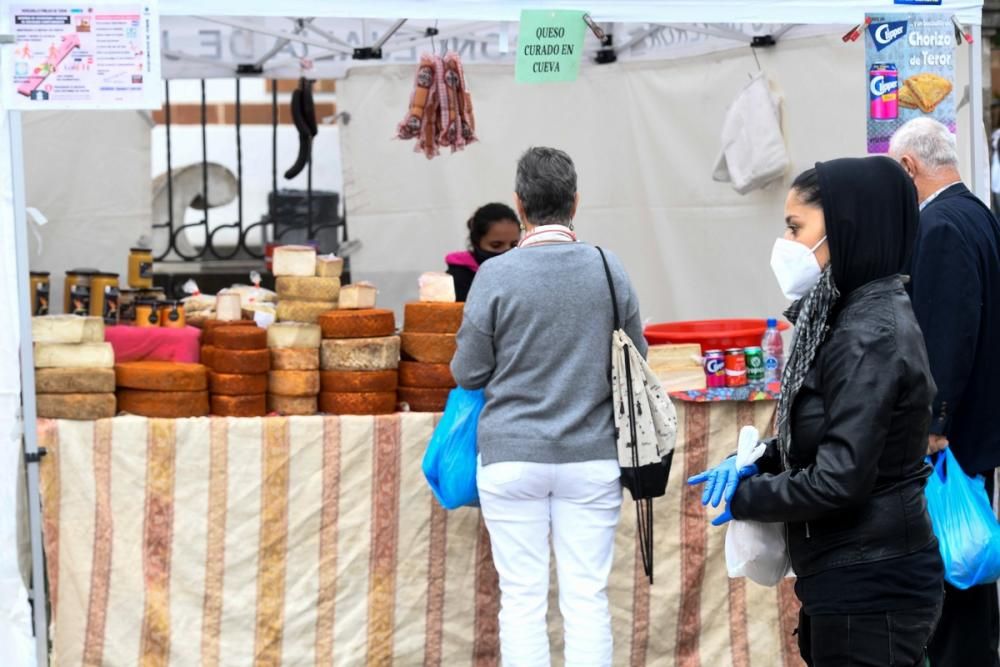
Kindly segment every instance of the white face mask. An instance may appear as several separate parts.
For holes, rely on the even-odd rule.
[[[822,270],[815,256],[815,251],[827,240],[825,235],[816,245],[811,248],[800,243],[782,238],[777,239],[773,247],[770,263],[773,272],[782,291],[787,298],[794,301],[803,298],[819,280],[822,274]]]

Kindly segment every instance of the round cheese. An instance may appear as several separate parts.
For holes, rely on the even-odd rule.
[[[212,361],[216,347],[209,345],[203,345],[200,350],[200,362],[208,368],[212,368]]]
[[[239,374],[250,374],[267,373],[270,369],[270,355],[268,349],[252,350],[229,350],[214,348],[211,354],[210,368],[218,373]]]
[[[455,334],[429,334],[404,332],[401,337],[401,349],[405,358],[425,363],[440,364],[449,364],[454,356],[457,347]]]
[[[209,415],[209,396],[207,391],[191,392],[179,392],[151,391],[128,389],[119,389],[117,393],[119,411],[136,415],[154,418],[184,418],[205,416]]]
[[[381,392],[379,393],[320,393],[319,398],[319,407],[321,412],[337,415],[371,415],[390,414],[396,411],[397,399],[395,392]]]
[[[368,371],[385,370],[395,370],[398,366],[400,350],[400,338],[395,336],[376,338],[342,339],[323,340],[321,350],[321,369],[326,370]]]
[[[259,327],[236,326],[234,327],[218,327],[212,330],[212,344],[217,348],[232,350],[257,350],[266,348],[268,339],[267,330]]]
[[[216,317],[220,321],[240,321],[242,317],[242,296],[236,292],[224,291],[217,294],[215,304]]]
[[[133,389],[160,391],[202,391],[208,389],[207,370],[203,364],[159,361],[132,361],[115,365],[116,382],[118,387]]]
[[[279,301],[285,299],[313,301],[337,301],[340,290],[340,277],[326,277],[278,276],[276,280],[276,290]]]
[[[430,364],[408,361],[401,361],[399,367],[399,386],[422,388],[449,389],[456,387],[456,383],[447,364]]]
[[[67,369],[49,368],[35,370],[35,385],[37,394],[81,394],[114,393],[116,386],[114,369],[105,368]]]
[[[36,343],[34,347],[34,362],[36,368],[113,368],[115,359],[113,348],[110,343],[58,344]]]
[[[317,414],[318,410],[318,396],[298,397],[284,396],[269,394],[267,397],[267,407],[269,412],[273,412],[281,415],[294,416],[307,416]]]
[[[271,370],[314,371],[320,368],[320,354],[319,349],[279,348],[272,348],[270,352],[271,358]]]
[[[238,396],[262,394],[268,390],[268,374],[230,374],[211,372],[208,375],[210,392],[214,395],[223,395]]]
[[[406,404],[412,412],[443,412],[451,389],[444,388],[425,388],[399,387],[399,401]]]
[[[32,317],[32,340],[36,343],[74,344],[85,343],[100,343],[105,341],[103,318],[71,315],[48,315]]]
[[[55,394],[39,393],[36,397],[37,416],[40,418],[78,420],[93,420],[114,417],[116,413],[116,398],[114,393],[69,393]]]
[[[278,322],[270,325],[267,329],[267,343],[269,348],[293,348],[304,349],[308,348],[319,349],[322,338],[322,330],[320,325],[295,322]]]
[[[412,302],[404,305],[404,331],[411,333],[429,333],[456,334],[461,326],[462,322],[464,304],[459,302],[453,303],[436,303]]]
[[[384,371],[321,371],[320,375],[321,391],[331,393],[369,393],[394,392],[398,385],[398,373],[392,369]]]
[[[276,317],[279,322],[302,322],[315,324],[323,313],[337,309],[337,301],[297,301],[288,299],[279,302],[276,311]]]
[[[257,327],[256,323],[251,320],[237,320],[225,321],[217,319],[209,319],[204,322],[201,341],[203,345],[214,345],[213,334],[215,328],[236,326],[251,327]]]
[[[278,395],[295,397],[314,396],[320,392],[320,379],[318,371],[304,371],[285,370],[281,371],[270,371],[268,383],[270,393]]]
[[[316,248],[309,246],[288,245],[275,248],[273,254],[272,273],[276,276],[314,276],[316,271]]]
[[[238,396],[216,395],[211,396],[211,413],[216,416],[229,417],[264,417],[267,413],[267,403],[265,394]]]
[[[324,339],[335,339],[368,338],[390,336],[395,333],[395,321],[393,311],[381,309],[368,309],[364,310],[338,310],[325,313],[318,318]]]

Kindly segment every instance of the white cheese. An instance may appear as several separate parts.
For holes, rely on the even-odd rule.
[[[316,249],[309,246],[288,245],[275,248],[273,258],[272,273],[276,276],[316,276]]]
[[[104,342],[104,321],[98,317],[86,317],[71,315],[49,315],[32,317],[32,340],[37,343],[75,344],[82,343],[99,343]]]
[[[377,290],[374,285],[367,283],[358,283],[342,287],[340,291],[339,304],[339,309],[371,309],[375,307],[376,301]]]
[[[114,351],[110,343],[53,344],[43,343],[36,343],[34,347],[35,368],[113,368],[115,363]]]
[[[319,324],[313,324],[294,322],[274,323],[268,327],[268,348],[298,348],[319,349],[322,338],[322,332]]]
[[[316,276],[321,277],[340,278],[342,274],[344,266],[344,259],[331,255],[323,255],[317,257],[316,264]]]
[[[450,274],[442,272],[428,272],[421,275],[418,282],[419,288],[419,302],[455,302],[456,298],[454,280]]]
[[[331,339],[322,341],[321,354],[321,366],[322,370],[345,371],[368,371],[393,370],[398,368],[400,352],[400,339],[396,336],[389,337],[350,339]]]

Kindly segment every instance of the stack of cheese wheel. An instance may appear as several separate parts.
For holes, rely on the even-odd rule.
[[[280,322],[302,322],[315,324],[322,313],[336,309],[340,290],[340,278],[344,262],[338,258],[317,258],[315,249],[307,246],[280,246],[274,250],[273,273],[276,277],[276,290],[278,297],[276,319]]]
[[[316,324],[288,322],[271,324],[267,330],[267,344],[269,349],[271,369],[269,376],[268,411],[284,415],[312,415],[318,413],[318,396],[320,392],[320,349],[322,334],[320,326]]]
[[[225,325],[219,325],[206,330],[209,344],[202,349],[202,360],[209,369],[209,388],[211,395],[211,411],[214,415],[232,417],[263,417],[267,412],[268,373],[270,369],[270,356],[267,346],[267,331],[250,321],[239,320]]]
[[[413,412],[440,412],[444,410],[449,393],[456,385],[450,370],[450,364],[456,349],[456,335],[462,323],[463,304],[455,301],[453,277],[445,273],[426,273],[420,277],[420,301],[405,304],[402,343],[403,360],[399,370],[399,399]]]
[[[134,361],[117,364],[115,370],[119,407],[123,412],[153,418],[183,418],[207,416],[210,410],[206,367],[198,363],[155,361]]]
[[[400,339],[395,334],[395,319],[392,311],[369,308],[353,310],[337,310],[322,314],[319,321],[323,335],[321,354],[321,391],[319,405],[321,412],[342,415],[367,415],[388,414],[396,411]]]
[[[104,323],[101,318],[66,315],[33,317],[32,324],[38,416],[44,418],[86,420],[113,417],[117,412],[115,392],[114,354],[111,344],[104,341]]]

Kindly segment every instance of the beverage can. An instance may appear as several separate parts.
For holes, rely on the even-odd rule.
[[[763,384],[765,379],[765,365],[762,347],[754,347],[748,347],[744,349],[747,371],[747,379],[750,384]]]
[[[747,366],[745,352],[743,348],[726,349],[725,358],[726,387],[742,387],[747,385]]]
[[[872,65],[869,72],[869,85],[870,117],[874,120],[894,120],[898,118],[898,95],[899,89],[897,65],[889,63],[877,63]]]
[[[709,350],[704,353],[704,365],[706,377],[706,386],[710,388],[726,387],[726,373],[725,354],[720,350]]]

